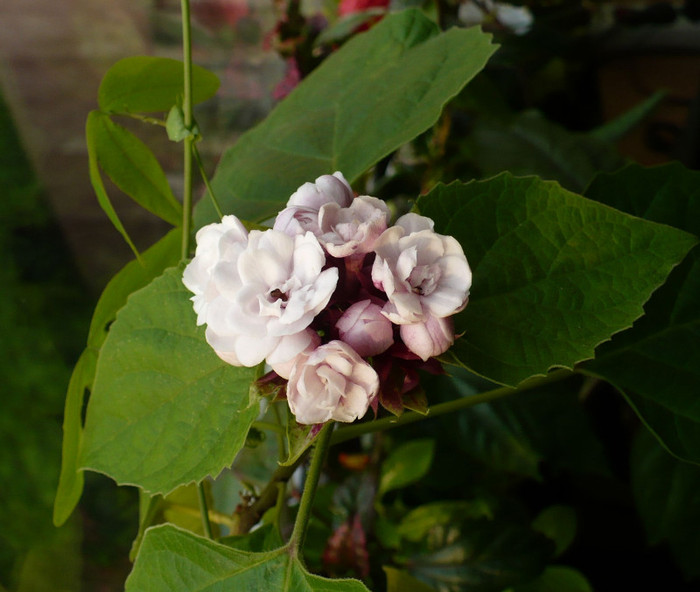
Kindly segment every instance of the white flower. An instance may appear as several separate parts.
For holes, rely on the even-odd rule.
[[[287,388],[288,405],[300,424],[317,424],[332,420],[344,422],[351,422],[364,416],[379,390],[379,379],[375,370],[366,362],[348,345],[340,341],[332,341],[315,349],[308,357],[300,356],[292,369]]]
[[[354,199],[348,207],[343,207],[335,202],[324,204],[320,209],[318,216],[319,240],[330,255],[339,258],[355,255],[361,255],[371,252],[378,237],[386,230],[390,216],[390,210],[382,200],[368,196],[362,196]]]
[[[395,225],[384,232],[375,245],[376,258],[372,270],[372,279],[375,286],[386,293],[388,300],[382,311],[392,322],[401,325],[425,322],[430,317],[444,318],[462,310],[466,304],[471,284],[471,272],[461,246],[453,237],[441,235],[431,230],[432,221],[427,218],[412,214],[399,219]]]
[[[285,209],[280,212],[276,218],[273,228],[281,231],[292,236],[310,231],[317,235],[321,234],[318,224],[318,213],[323,205],[329,203],[335,203],[342,207],[348,207],[355,198],[351,188],[341,172],[336,172],[332,175],[325,175],[318,177],[314,183],[304,183],[289,199]]]
[[[286,363],[310,345],[312,337],[306,330],[315,317],[327,304],[337,284],[338,272],[336,268],[323,269],[325,258],[322,248],[311,232],[293,237],[275,230],[251,231],[245,243],[234,229],[216,236],[219,228],[202,233],[207,241],[198,247],[195,257],[185,270],[183,281],[194,294],[195,306],[200,306],[200,323],[207,323],[206,339],[220,357],[232,365],[253,366],[266,359],[272,365]]]
[[[188,289],[195,294],[191,299],[193,303],[193,307],[198,316],[197,324],[201,325],[206,322],[207,306],[218,294],[215,287],[211,281],[212,272],[215,266],[222,260],[235,260],[247,243],[248,232],[237,217],[229,215],[223,217],[221,223],[216,223],[205,226],[198,231],[196,237],[197,246],[195,256],[183,272],[183,282]]]
[[[335,324],[341,340],[351,346],[362,357],[377,355],[387,350],[393,343],[393,325],[381,312],[381,307],[368,299],[356,303],[349,307]]]

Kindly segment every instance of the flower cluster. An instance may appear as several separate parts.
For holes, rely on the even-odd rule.
[[[286,385],[287,401],[299,424],[318,424],[331,420],[351,422],[365,415],[370,406],[376,411],[379,403],[397,414],[403,409],[403,398],[418,388],[418,368],[433,370],[440,367],[432,358],[448,350],[455,338],[451,316],[466,307],[472,275],[461,246],[454,238],[434,232],[432,219],[408,213],[389,226],[390,213],[384,201],[368,196],[356,197],[340,172],[301,185],[278,215],[272,229],[247,231],[235,216],[225,216],[221,222],[203,227],[197,234],[196,255],[184,271],[183,282],[191,292],[198,325],[206,324],[206,339],[222,360],[237,366],[254,366],[265,360]]]

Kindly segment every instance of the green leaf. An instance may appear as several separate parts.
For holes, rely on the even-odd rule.
[[[156,243],[143,253],[140,261],[132,261],[122,268],[109,282],[103,291],[95,308],[92,318],[87,342],[89,347],[99,350],[108,334],[110,324],[114,321],[117,311],[123,307],[129,295],[139,289],[144,287],[167,268],[175,265],[179,262],[182,233],[180,229],[173,229]]]
[[[645,307],[646,314],[629,330],[615,336],[611,342],[598,348],[595,360],[584,365],[583,371],[609,381],[621,391],[644,422],[673,454],[700,464],[700,407],[696,404],[700,374],[700,247],[696,247],[684,261],[672,272],[664,286],[655,293]],[[659,223],[666,224],[700,235],[700,172],[687,170],[681,164],[671,164],[647,169],[634,164],[612,175],[601,175],[586,192],[591,198]]]
[[[88,346],[75,366],[69,385],[65,403],[63,427],[63,446],[61,472],[53,510],[53,520],[56,527],[64,523],[79,501],[83,488],[83,473],[78,464],[83,433],[82,412],[85,391],[91,389],[93,384],[98,353],[108,333],[109,326],[131,293],[145,286],[155,277],[161,274],[165,268],[176,264],[179,259],[179,247],[181,239],[181,230],[175,229],[142,254],[141,262],[133,261],[128,264],[112,278],[103,292],[94,311],[88,337]]]
[[[419,480],[426,475],[430,468],[434,454],[435,442],[431,439],[417,439],[401,445],[393,451],[382,464],[378,492],[380,498],[389,491],[405,487]]]
[[[184,82],[183,63],[174,59],[145,56],[135,56],[120,60],[109,69],[102,80],[98,93],[98,100],[101,111],[121,113],[163,112],[182,101]],[[218,77],[213,73],[194,64],[192,72],[193,82],[193,103],[200,103],[214,96],[219,86]]]
[[[525,111],[505,120],[487,116],[478,119],[473,131],[465,142],[470,149],[469,157],[479,166],[483,176],[494,175],[506,170],[516,175],[537,175],[543,178],[557,181],[570,191],[582,191],[600,170],[615,170],[624,163],[612,146],[595,137],[586,134],[572,132],[546,119],[538,111]]]
[[[182,206],[175,198],[162,168],[149,148],[131,132],[113,122],[108,115],[93,111],[88,119],[88,135],[94,150],[94,156],[102,169],[119,188],[137,203],[149,211],[175,226],[180,225],[182,220]]]
[[[555,543],[555,556],[561,555],[571,544],[575,538],[577,527],[577,517],[574,509],[569,506],[559,505],[547,507],[535,519],[532,524],[534,530],[545,535]]]
[[[95,350],[88,348],[83,352],[74,369],[69,384],[65,403],[63,427],[62,461],[60,477],[53,510],[53,522],[56,527],[61,526],[68,518],[77,504],[82,493],[84,481],[83,473],[79,469],[78,458],[83,435],[82,416],[83,401],[86,389],[91,388],[94,379],[97,354]]]
[[[542,574],[534,580],[525,584],[516,586],[512,592],[593,592],[593,589],[585,577],[578,570],[563,566],[551,566],[546,568]]]
[[[189,299],[191,295],[182,284],[182,268],[171,269],[132,296],[118,314],[100,353],[94,386],[87,413],[81,460],[83,467],[107,474],[119,483],[136,485],[151,493],[168,493],[180,485],[217,475],[223,468],[231,464],[244,443],[248,430],[258,413],[258,405],[249,399],[249,388],[255,369],[233,367],[220,360],[205,341],[203,327],[197,327]]]
[[[520,393],[500,400],[475,406],[461,412],[457,420],[459,448],[468,456],[480,462],[490,470],[506,472],[539,479],[542,462],[548,467],[586,474],[606,475],[608,471],[604,451],[578,398],[582,377],[574,376],[566,380]],[[469,397],[471,389],[467,377],[456,371],[450,380],[440,376],[433,384],[444,391]]]
[[[621,115],[603,125],[588,132],[589,136],[605,142],[616,142],[622,138],[643,121],[646,117],[652,113],[667,94],[665,91],[657,91],[648,98],[642,101]]]
[[[398,527],[398,534],[407,541],[418,542],[426,538],[434,528],[462,522],[466,520],[484,518],[494,518],[491,506],[485,500],[473,500],[471,501],[439,501],[420,506],[410,511],[401,521]]]
[[[388,566],[382,566],[387,578],[387,592],[435,592],[435,589],[425,583],[410,575],[408,572]]]
[[[97,111],[91,111],[88,116],[86,124],[86,143],[88,152],[89,166],[89,177],[99,203],[105,213],[116,229],[122,236],[134,253],[137,259],[140,259],[140,254],[122,223],[112,204],[103,182],[100,171],[98,161],[98,152],[99,148],[98,135],[98,130],[105,115]]]
[[[436,25],[415,9],[387,16],[369,31],[356,36],[330,57],[298,86],[261,124],[245,134],[224,155],[211,185],[224,212],[255,220],[263,220],[274,215],[301,184],[338,170],[351,182],[379,160],[426,129],[436,121],[444,105],[482,68],[495,49],[488,36],[476,28],[451,30],[440,34]],[[195,222],[200,226],[217,219],[207,199],[198,203]]]
[[[357,580],[331,580],[308,573],[297,556],[285,546],[274,551],[258,553],[233,549],[169,525],[148,529],[132,572],[126,583],[126,592],[140,592],[144,590],[151,592],[193,592],[205,590],[239,590],[287,592],[368,592],[367,588]]]
[[[498,520],[491,521],[482,519],[437,525],[431,531],[421,550],[399,559],[413,576],[432,586],[439,592],[457,592],[463,590],[474,592],[498,592],[510,586],[533,579],[543,570],[552,550],[552,542],[521,524]],[[405,549],[410,550],[413,544]]]
[[[454,236],[461,243],[473,271],[473,283],[468,306],[456,318],[456,333],[465,333],[450,350],[457,362],[496,382],[514,386],[532,375],[544,375],[554,367],[572,368],[576,363],[593,357],[595,347],[615,333],[629,327],[643,312],[642,306],[696,241],[687,233],[635,218],[569,192],[555,183],[533,178],[518,178],[506,173],[486,181],[440,185],[417,202],[419,212],[435,220],[437,232]]]
[[[665,541],[669,543],[673,556],[688,578],[700,578],[700,565],[697,560],[700,555],[700,531],[694,526],[700,523],[700,499],[697,494],[700,489],[700,466],[680,461],[668,454],[648,432],[641,431],[634,443],[631,460],[631,481],[635,504],[642,519],[649,543],[655,545]]]

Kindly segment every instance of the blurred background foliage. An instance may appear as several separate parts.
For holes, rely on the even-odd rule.
[[[506,566],[523,575],[554,560],[583,571],[594,590],[644,589],[691,590],[697,587],[699,537],[700,504],[696,494],[700,468],[674,460],[639,429],[638,420],[615,391],[597,382],[572,377],[571,383],[441,418],[332,449],[328,482],[320,490],[306,556],[312,570],[335,576],[364,576],[377,590],[400,573],[371,571],[368,555],[397,566],[443,590],[503,590],[509,582],[488,575],[514,548],[521,549],[522,564]],[[55,109],[72,109],[80,122],[94,101],[99,74],[117,58],[140,52],[176,57],[179,50],[179,1],[153,0],[118,14],[136,19],[127,44],[94,54],[85,75],[94,88],[82,86],[75,71],[94,45],[61,51],[62,85],[41,74],[51,67],[49,45],[34,57],[5,41],[3,87],[9,101],[0,98],[0,251],[3,255],[0,357],[4,410],[0,419],[0,588],[25,592],[49,590],[119,590],[130,568],[127,555],[137,529],[138,495],[98,475],[88,474],[79,512],[59,530],[50,521],[59,468],[63,401],[71,369],[84,344],[92,306],[109,276],[128,260],[129,252],[93,204],[81,141],[82,127],[31,106],[38,90],[56,99]],[[630,159],[651,165],[675,158],[694,170],[700,165],[700,38],[698,2],[627,3],[534,1],[513,3],[528,8],[532,21],[526,32],[507,28],[492,9],[484,11],[483,24],[502,46],[485,71],[450,104],[436,126],[370,171],[364,181],[367,192],[394,201],[399,209],[440,180],[480,178],[506,170],[553,179],[580,193],[598,171],[614,170]],[[241,130],[256,123],[331,51],[386,10],[419,5],[444,26],[464,25],[464,2],[400,0],[396,2],[257,2],[242,0],[193,0],[197,61],[222,76],[222,92],[197,113],[209,169]],[[232,470],[211,486],[211,497],[223,514],[233,512],[239,491],[254,492],[274,467],[268,441],[245,451]],[[424,378],[431,403],[469,395],[488,386],[470,374]],[[192,492],[180,491],[158,510],[158,518],[184,524],[192,520]],[[179,150],[154,132],[146,138],[160,156],[176,190],[179,182]],[[125,216],[131,232],[145,247],[164,231],[161,223]],[[586,591],[576,572],[549,567],[543,577]],[[59,27],[53,12],[36,4],[36,22]],[[36,129],[52,131],[42,140],[47,146],[38,151]],[[16,15],[22,2],[13,0],[0,9]],[[68,5],[73,16],[86,6],[77,1]],[[673,497],[659,484],[676,483]]]

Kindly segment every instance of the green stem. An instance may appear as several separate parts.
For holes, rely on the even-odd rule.
[[[199,171],[211,200],[219,219],[223,219],[223,214],[217,199],[210,184],[208,177],[206,173],[198,150],[195,144],[192,144],[193,155],[198,166]]]
[[[189,0],[181,0],[183,43],[184,80],[184,90],[183,113],[185,128],[191,130],[193,121],[192,94],[192,64],[190,7]],[[193,135],[189,135],[184,141],[184,151],[183,174],[184,178],[182,240],[181,255],[183,259],[189,258],[192,210],[192,157],[194,141]]]
[[[482,393],[438,404],[430,407],[427,415],[414,412],[405,412],[400,417],[390,416],[378,420],[349,425],[341,428],[334,433],[330,443],[334,445],[358,437],[364,434],[394,428],[467,408],[483,403],[488,402],[536,388],[545,384],[561,380],[572,375],[569,370],[559,370],[549,374],[545,377],[529,380],[517,388],[503,387]]]
[[[313,455],[306,479],[293,530],[289,544],[291,549],[298,555],[303,546],[313,502],[328,448],[329,448],[333,432],[334,422],[330,421],[321,430],[317,438]]]
[[[204,533],[208,539],[213,539],[212,529],[209,518],[209,514],[204,487],[204,482],[197,483],[198,500]]]

